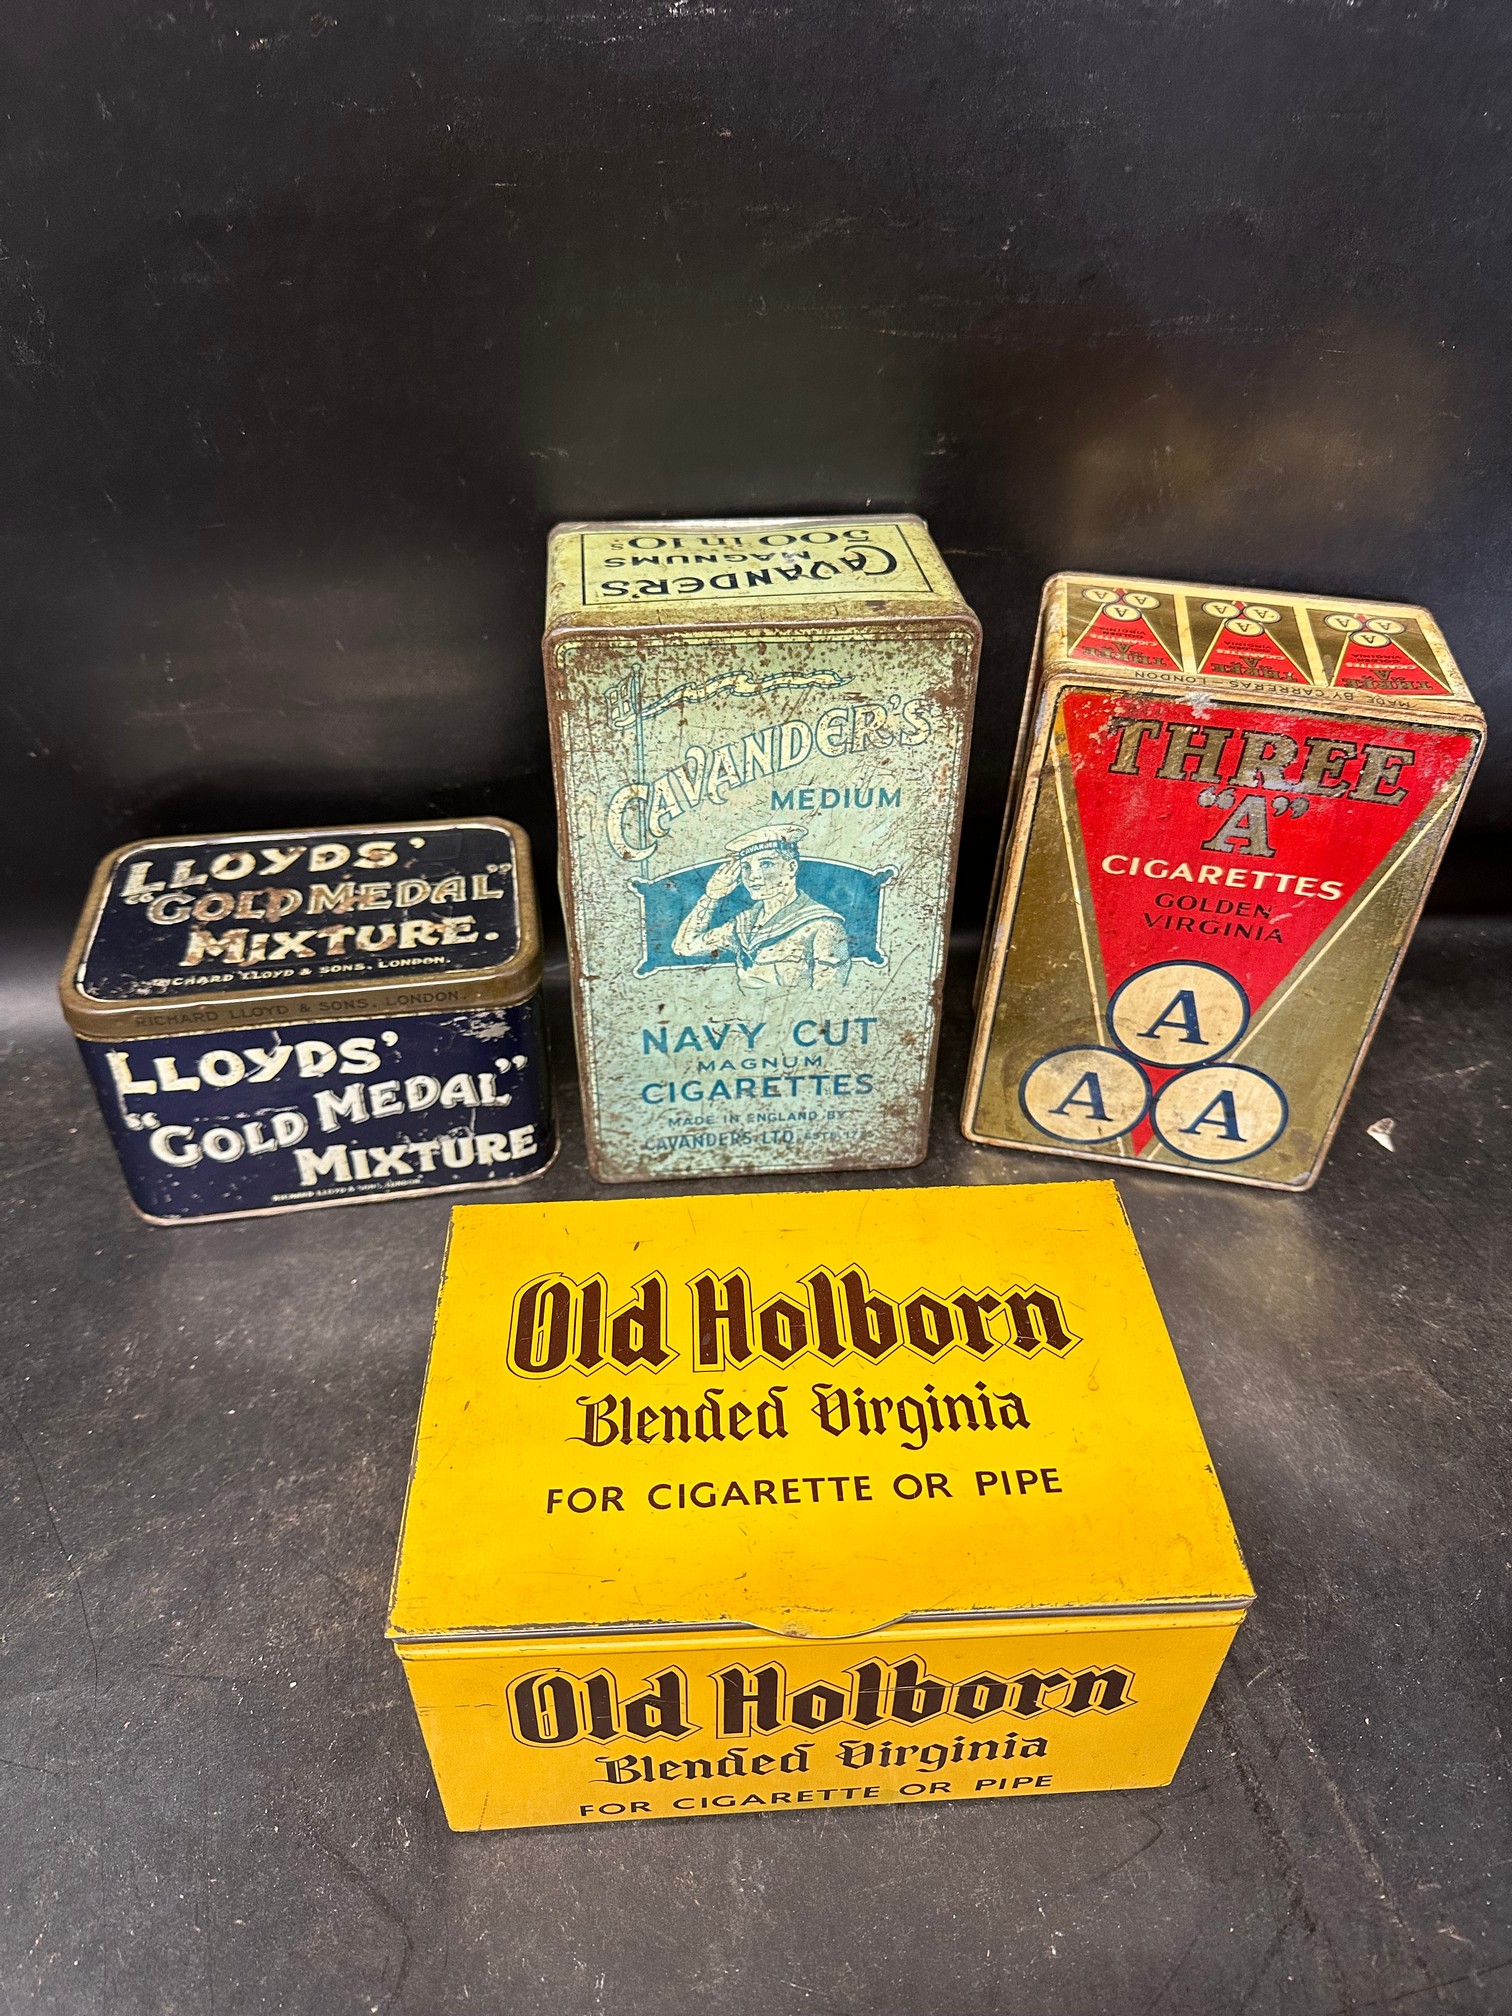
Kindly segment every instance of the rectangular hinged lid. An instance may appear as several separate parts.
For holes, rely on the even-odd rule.
[[[506,1005],[524,999],[540,984],[541,954],[528,839],[512,821],[481,819],[200,836],[132,843],[113,852],[99,865],[60,984],[64,1011],[77,1036],[116,1039],[229,1026]]]
[[[862,515],[851,517],[599,522],[571,522],[553,528],[548,551],[547,632],[610,628],[871,622],[951,618],[975,628],[975,622],[921,518],[908,514]]]
[[[809,1637],[847,1636],[900,1618],[1231,1607],[1252,1592],[1172,1346],[1112,1183],[1005,1188],[852,1191],[469,1207],[455,1211],[395,1580],[390,1635],[405,1640],[676,1625],[746,1625]]]

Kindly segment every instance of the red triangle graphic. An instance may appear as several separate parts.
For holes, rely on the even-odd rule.
[[[1108,663],[1129,665],[1142,669],[1179,671],[1180,669],[1143,614],[1131,619],[1119,619],[1103,608],[1076,643],[1073,654]]]
[[[1236,635],[1224,624],[1218,631],[1201,668],[1202,672],[1244,677],[1276,679],[1295,684],[1310,685],[1310,681],[1269,631],[1247,637]]]
[[[1233,730],[1220,763],[1220,776],[1233,772],[1245,731],[1284,736],[1304,751],[1307,738],[1334,738],[1359,746],[1370,737],[1366,724],[1324,717],[1301,720],[1282,707],[1212,707],[1198,713],[1182,701],[1141,699],[1139,717],[1162,725],[1139,742],[1134,775],[1112,770],[1122,751],[1128,758],[1128,696],[1071,693],[1062,711],[1107,995],[1133,974],[1165,961],[1195,961],[1221,968],[1243,987],[1253,1015],[1289,976],[1474,749],[1469,735],[1391,726],[1390,743],[1412,751],[1413,761],[1397,774],[1405,795],[1399,804],[1312,795],[1301,817],[1289,810],[1295,793],[1285,787],[1260,793],[1270,855],[1205,849],[1247,794],[1236,787],[1224,807],[1198,781],[1157,776],[1168,745],[1164,728],[1178,723],[1210,734]],[[1137,1148],[1152,1136],[1145,1123],[1132,1137]],[[1170,1074],[1147,1066],[1157,1089]]]
[[[1421,667],[1399,644],[1390,639],[1379,645],[1365,646],[1356,635],[1350,637],[1341,656],[1333,683],[1337,686],[1380,691],[1405,691],[1445,693],[1445,683]]]

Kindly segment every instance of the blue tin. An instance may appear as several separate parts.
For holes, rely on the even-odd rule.
[[[60,992],[137,1209],[152,1222],[166,1224],[519,1182],[541,1174],[556,1152],[540,996],[541,952],[528,840],[510,821],[476,820],[206,837],[130,844],[102,862],[71,949]]]

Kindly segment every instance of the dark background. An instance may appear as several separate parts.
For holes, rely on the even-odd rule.
[[[1394,596],[1433,606],[1495,728],[1512,708],[1500,642],[1509,622],[1509,16],[1504,0],[939,0],[538,0],[232,5],[213,0],[12,0],[4,21],[0,519],[1,859],[11,900],[51,938],[72,918],[97,855],[129,837],[298,821],[489,811],[517,815],[549,846],[550,787],[538,665],[544,531],[559,516],[916,508],[926,514],[987,631],[959,921],[980,920],[1040,578],[1069,565]],[[1502,902],[1512,770],[1494,739],[1437,900],[1458,909]]]

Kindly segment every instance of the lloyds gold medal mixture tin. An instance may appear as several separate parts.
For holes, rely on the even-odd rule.
[[[522,1181],[545,1169],[555,1150],[540,1001],[541,952],[528,840],[510,821],[485,818],[147,841],[120,848],[101,864],[71,948],[60,992],[136,1206],[152,1222],[173,1223]]]
[[[551,535],[544,653],[560,812],[561,866],[590,1164],[602,1180],[626,1180],[910,1165],[925,1154],[942,976],[980,631],[919,518],[879,517],[562,525]]]

